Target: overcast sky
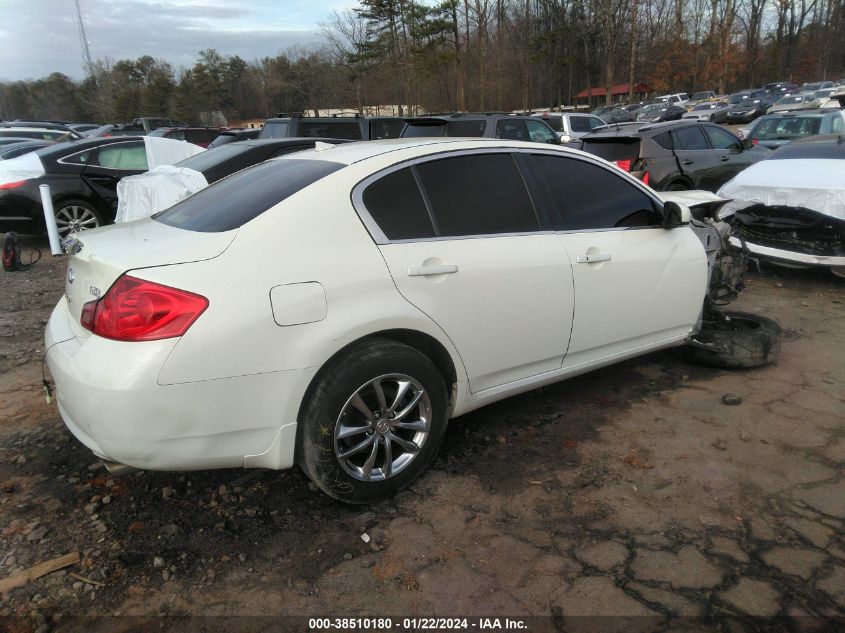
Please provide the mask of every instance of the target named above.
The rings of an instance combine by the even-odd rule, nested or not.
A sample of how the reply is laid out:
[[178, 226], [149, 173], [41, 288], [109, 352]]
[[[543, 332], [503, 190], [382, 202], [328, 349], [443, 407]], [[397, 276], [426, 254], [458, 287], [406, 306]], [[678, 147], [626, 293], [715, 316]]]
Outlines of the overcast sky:
[[[333, 12], [359, 6], [355, 0], [79, 0], [92, 59], [134, 59], [145, 54], [168, 61], [176, 68], [193, 66], [199, 50], [213, 48], [226, 55], [239, 55], [248, 61], [265, 56], [274, 56], [291, 46], [320, 43], [320, 24], [328, 22]], [[77, 79], [83, 76], [81, 51], [75, 14], [74, 0], [0, 0], [0, 81], [40, 78], [57, 71]]]

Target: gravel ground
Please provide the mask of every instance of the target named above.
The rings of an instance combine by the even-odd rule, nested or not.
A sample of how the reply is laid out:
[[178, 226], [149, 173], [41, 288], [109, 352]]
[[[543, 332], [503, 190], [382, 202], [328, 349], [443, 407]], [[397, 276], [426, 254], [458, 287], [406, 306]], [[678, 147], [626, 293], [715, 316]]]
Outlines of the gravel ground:
[[[699, 616], [685, 621], [690, 630], [708, 630], [717, 616], [792, 616], [783, 629], [831, 630], [845, 621], [845, 282], [825, 272], [770, 269], [748, 274], [748, 289], [734, 307], [775, 317], [785, 330], [779, 364], [756, 370], [728, 371], [692, 366], [663, 351], [498, 403], [453, 421], [433, 469], [395, 499], [368, 507], [347, 508], [318, 493], [297, 469], [286, 472], [230, 470], [187, 473], [141, 473], [113, 479], [62, 425], [54, 405], [46, 404], [41, 387], [42, 328], [63, 287], [64, 258], [46, 258], [25, 272], [0, 275], [0, 580], [44, 560], [79, 551], [81, 562], [0, 596], [0, 630], [66, 630], [74, 616], [437, 615], [543, 616], [558, 630], [574, 630], [589, 621], [578, 616], [653, 616], [634, 620], [601, 620], [601, 630], [669, 627], [673, 616]], [[739, 619], [732, 626], [752, 630], [771, 620]], [[101, 630], [120, 630], [120, 617]]]

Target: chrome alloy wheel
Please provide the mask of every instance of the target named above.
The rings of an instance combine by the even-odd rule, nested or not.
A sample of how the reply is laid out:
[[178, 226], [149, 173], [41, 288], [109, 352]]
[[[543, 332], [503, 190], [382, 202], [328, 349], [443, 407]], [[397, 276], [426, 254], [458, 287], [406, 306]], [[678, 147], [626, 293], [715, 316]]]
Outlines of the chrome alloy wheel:
[[432, 409], [430, 397], [421, 384], [409, 376], [401, 374], [386, 374], [375, 378], [361, 386], [346, 402], [335, 424], [334, 439], [335, 454], [343, 470], [355, 479], [366, 482], [386, 480], [402, 471], [415, 459], [427, 438], [431, 427]]
[[55, 213], [57, 227], [59, 235], [63, 238], [71, 233], [89, 229], [97, 228], [99, 225], [99, 220], [91, 209], [77, 205], [69, 205], [58, 209]]

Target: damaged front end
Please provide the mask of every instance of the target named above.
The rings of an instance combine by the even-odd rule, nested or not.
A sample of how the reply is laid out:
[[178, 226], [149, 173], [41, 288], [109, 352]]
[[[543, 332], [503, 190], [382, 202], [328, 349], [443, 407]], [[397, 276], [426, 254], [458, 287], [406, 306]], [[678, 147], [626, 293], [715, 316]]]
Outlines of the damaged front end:
[[828, 266], [836, 275], [845, 276], [845, 220], [803, 207], [755, 204], [735, 211], [728, 219], [732, 228], [733, 243], [743, 241], [755, 255], [777, 264], [795, 267]]
[[744, 274], [752, 255], [740, 240], [731, 240], [731, 224], [719, 218], [719, 210], [729, 201], [707, 191], [691, 190], [693, 191], [665, 192], [660, 194], [664, 201], [671, 201], [685, 205], [690, 209], [691, 217], [689, 225], [701, 241], [707, 254], [709, 269], [709, 279], [708, 292], [704, 299], [704, 314], [706, 315], [715, 307], [725, 305], [737, 297], [744, 288]]

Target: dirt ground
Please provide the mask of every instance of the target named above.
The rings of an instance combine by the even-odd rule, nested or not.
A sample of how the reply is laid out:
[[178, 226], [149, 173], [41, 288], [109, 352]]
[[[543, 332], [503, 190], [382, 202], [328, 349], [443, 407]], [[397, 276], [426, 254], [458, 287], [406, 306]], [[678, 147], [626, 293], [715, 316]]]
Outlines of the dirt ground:
[[[303, 615], [336, 616], [541, 616], [558, 630], [574, 630], [590, 616], [654, 616], [620, 622], [620, 630], [638, 630], [632, 622], [659, 628], [683, 621], [690, 630], [708, 630], [722, 616], [792, 616], [794, 620], [731, 619], [733, 630], [752, 630], [778, 620], [789, 630], [830, 630], [845, 623], [845, 284], [827, 272], [768, 269], [747, 275], [748, 289], [734, 306], [776, 318], [785, 330], [779, 364], [756, 370], [728, 371], [690, 365], [663, 351], [516, 397], [454, 420], [432, 470], [393, 500], [367, 507], [347, 508], [318, 493], [297, 469], [287, 472], [233, 470], [189, 473], [139, 473], [114, 480], [64, 428], [54, 405], [46, 404], [40, 383], [44, 324], [63, 287], [65, 260], [48, 256], [26, 272], [0, 274], [0, 580], [44, 560], [79, 550], [82, 563], [33, 581], [0, 597], [0, 629], [43, 633], [83, 615], [208, 616]], [[740, 404], [723, 404], [725, 394], [739, 396]], [[601, 630], [613, 630], [613, 620], [604, 619]]]

